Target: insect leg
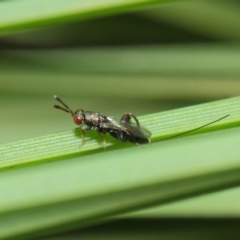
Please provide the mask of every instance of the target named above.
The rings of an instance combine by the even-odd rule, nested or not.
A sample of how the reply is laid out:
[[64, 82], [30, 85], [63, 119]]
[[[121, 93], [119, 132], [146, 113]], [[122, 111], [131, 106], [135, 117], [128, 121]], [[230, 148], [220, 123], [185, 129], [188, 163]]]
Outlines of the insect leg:
[[129, 122], [131, 119], [132, 117], [134, 119], [138, 127], [139, 128], [140, 128], [140, 124], [137, 118], [134, 114], [130, 113], [126, 113], [121, 117], [120, 122]]
[[103, 141], [103, 145], [105, 151], [106, 145], [106, 140], [104, 136], [99, 130], [100, 129], [96, 129], [96, 130], [98, 134], [102, 139]]
[[80, 146], [81, 146], [85, 143], [86, 131], [82, 128], [81, 127], [82, 133], [82, 137], [83, 135], [82, 140]]

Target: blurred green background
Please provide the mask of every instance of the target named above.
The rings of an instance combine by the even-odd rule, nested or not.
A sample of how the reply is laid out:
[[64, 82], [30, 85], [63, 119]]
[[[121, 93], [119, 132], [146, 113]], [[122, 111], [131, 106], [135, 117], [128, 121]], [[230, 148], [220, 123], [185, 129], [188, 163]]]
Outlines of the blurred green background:
[[[117, 7], [106, 12], [100, 1], [91, 1], [100, 9], [85, 14], [80, 11], [73, 16], [64, 15], [64, 11], [57, 17], [37, 19], [32, 10], [43, 12], [58, 7], [55, 0], [51, 0], [47, 9], [34, 7], [34, 3], [42, 1], [31, 0], [0, 1], [0, 101], [1, 107], [0, 144], [69, 130], [75, 127], [69, 115], [55, 110], [52, 106], [56, 103], [52, 96], [57, 93], [73, 110], [79, 107], [88, 110], [98, 111], [117, 118], [127, 111], [133, 112], [136, 116], [192, 105], [239, 95], [240, 91], [240, 30], [240, 2], [233, 0], [187, 1], [151, 1], [155, 3], [132, 7]], [[237, 199], [238, 189], [228, 191], [179, 202], [176, 207], [175, 203], [147, 212], [152, 219], [146, 220], [147, 215], [143, 212], [132, 215], [130, 219], [124, 218], [108, 224], [86, 229], [80, 232], [80, 237], [86, 236], [90, 239], [95, 239], [97, 233], [105, 239], [119, 238], [130, 239], [144, 239], [159, 236], [165, 239], [202, 239], [199, 232], [205, 234], [205, 239], [225, 239], [230, 236], [234, 237], [239, 225], [239, 219], [214, 219], [223, 208], [221, 204], [229, 201], [230, 210], [226, 210], [230, 217], [234, 216], [236, 206], [230, 202]], [[210, 220], [194, 218], [209, 211], [206, 206], [212, 209], [216, 206], [216, 214]], [[62, 239], [76, 239], [78, 232], [67, 233]], [[19, 23], [5, 24], [6, 19], [14, 19], [19, 17]], [[61, 0], [58, 4], [67, 9], [68, 3]], [[27, 22], [21, 21], [21, 13], [23, 21], [25, 15], [30, 16]], [[79, 5], [84, 5], [84, 1], [79, 1]], [[55, 238], [60, 239], [60, 235]]]
[[[41, 21], [37, 24], [33, 21], [21, 28], [8, 31], [0, 31], [0, 88], [1, 118], [0, 130], [1, 134], [0, 143], [5, 143], [67, 130], [75, 127], [69, 116], [52, 108], [55, 103], [52, 97], [56, 93], [74, 110], [79, 107], [89, 110], [101, 111], [105, 114], [119, 118], [125, 111], [131, 111], [137, 116], [229, 97], [238, 95], [240, 91], [239, 75], [240, 51], [239, 43], [240, 37], [240, 5], [238, 1], [177, 1], [168, 3], [149, 5], [145, 7], [110, 12], [102, 16], [92, 15], [87, 19], [65, 18], [55, 21], [47, 22]], [[18, 3], [22, 1], [11, 1], [11, 4]], [[23, 8], [17, 11], [29, 11]], [[3, 0], [0, 7], [5, 5]]]

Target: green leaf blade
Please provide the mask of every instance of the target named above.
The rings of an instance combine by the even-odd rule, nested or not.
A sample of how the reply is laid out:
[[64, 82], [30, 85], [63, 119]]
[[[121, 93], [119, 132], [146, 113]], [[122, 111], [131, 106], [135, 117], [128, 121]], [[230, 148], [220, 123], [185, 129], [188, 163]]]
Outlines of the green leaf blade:
[[[34, 166], [26, 168], [21, 168], [5, 172], [0, 176], [0, 192], [5, 193], [7, 184], [8, 194], [3, 194], [0, 211], [4, 217], [1, 224], [3, 228], [0, 232], [3, 236], [8, 236], [32, 232], [33, 227], [42, 231], [59, 226], [64, 229], [70, 227], [70, 222], [76, 222], [82, 227], [97, 221], [104, 221], [106, 217], [114, 216], [118, 214], [163, 204], [201, 194], [239, 186], [240, 182], [240, 155], [238, 151], [230, 151], [237, 148], [240, 137], [240, 128], [233, 128], [227, 130], [208, 133], [160, 143], [119, 150], [119, 155], [114, 151], [104, 152], [87, 156], [70, 158], [66, 161], [52, 162], [38, 167]], [[25, 215], [26, 221], [23, 228], [14, 231], [14, 225], [10, 219]], [[38, 216], [40, 209], [44, 213], [34, 225], [31, 220]], [[46, 223], [46, 214], [49, 218]], [[226, 162], [226, 151], [228, 159]]]
[[95, 18], [101, 16], [112, 15], [118, 13], [129, 11], [141, 7], [146, 6], [150, 6], [154, 4], [165, 2], [170, 2], [174, 0], [165, 1], [161, 0], [118, 0], [114, 1], [108, 0], [104, 0], [100, 1], [96, 0], [81, 1], [75, 0], [69, 0], [66, 5], [66, 1], [62, 0], [49, 0], [45, 1], [31, 0], [22, 0], [18, 1], [9, 1], [0, 3], [0, 34], [5, 34], [8, 32], [13, 32], [32, 29], [41, 26], [41, 27], [50, 25], [58, 23], [67, 22], [77, 20], [82, 20]]
[[[166, 112], [147, 115], [139, 118], [141, 124], [149, 129], [152, 133], [152, 141], [168, 138], [202, 126], [229, 114], [230, 116], [209, 126], [205, 127], [200, 130], [192, 132], [191, 134], [197, 134], [201, 132], [230, 127], [238, 126], [240, 117], [238, 108], [240, 99], [240, 97], [228, 99], [181, 109], [172, 110]], [[88, 153], [90, 151], [103, 151], [103, 145], [98, 135], [93, 132], [89, 133], [86, 142], [83, 146], [80, 146], [81, 139], [80, 130], [76, 130], [40, 137], [38, 138], [25, 140], [14, 143], [5, 144], [0, 147], [0, 156], [2, 160], [0, 164], [0, 167], [8, 167], [48, 160], [55, 158], [63, 157], [69, 155]], [[126, 147], [134, 146], [134, 145], [123, 143], [112, 138], [107, 135], [107, 150], [112, 146], [119, 149]]]

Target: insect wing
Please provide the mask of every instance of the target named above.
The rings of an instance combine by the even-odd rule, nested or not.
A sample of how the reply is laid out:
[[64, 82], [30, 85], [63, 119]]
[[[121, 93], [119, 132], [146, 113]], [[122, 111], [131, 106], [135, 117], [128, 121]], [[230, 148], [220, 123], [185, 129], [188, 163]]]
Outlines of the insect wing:
[[139, 128], [138, 125], [136, 123], [129, 121], [124, 121], [126, 122], [121, 121], [117, 121], [112, 118], [113, 117], [107, 117], [108, 121], [104, 123], [102, 127], [108, 130], [108, 131], [111, 130], [122, 131], [126, 130], [130, 132], [135, 136], [141, 138], [150, 138], [152, 134], [151, 133], [149, 130], [141, 126]]
[[135, 136], [142, 138], [150, 138], [152, 134], [151, 133], [149, 130], [144, 127], [140, 126], [139, 128], [138, 125], [132, 122], [121, 122], [120, 125], [121, 125], [125, 128]]
[[101, 128], [107, 129], [108, 130], [112, 129], [117, 130], [121, 130], [122, 128], [120, 124], [118, 123], [120, 122], [118, 122], [111, 117], [107, 117], [106, 120], [107, 121], [105, 121], [101, 124]]

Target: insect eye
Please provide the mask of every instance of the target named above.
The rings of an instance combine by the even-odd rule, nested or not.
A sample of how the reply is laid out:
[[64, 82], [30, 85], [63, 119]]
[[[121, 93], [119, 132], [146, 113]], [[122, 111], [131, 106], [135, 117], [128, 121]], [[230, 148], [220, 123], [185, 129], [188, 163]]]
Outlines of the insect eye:
[[73, 119], [75, 123], [75, 124], [80, 125], [83, 123], [83, 118], [79, 116], [75, 116]]

